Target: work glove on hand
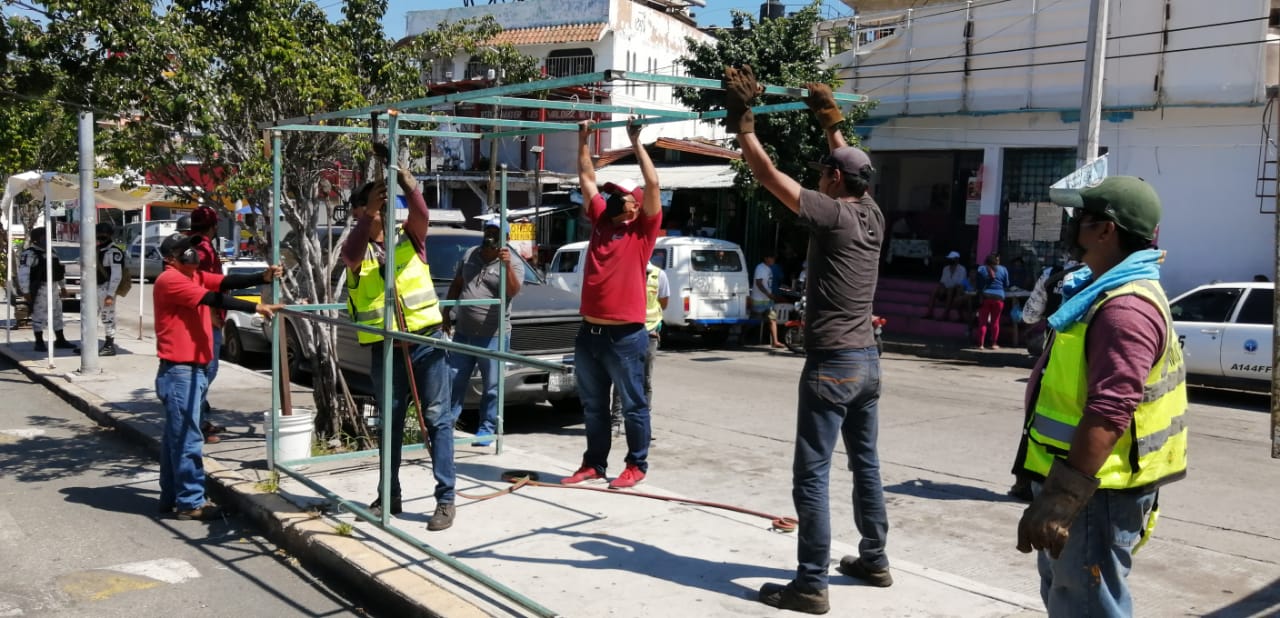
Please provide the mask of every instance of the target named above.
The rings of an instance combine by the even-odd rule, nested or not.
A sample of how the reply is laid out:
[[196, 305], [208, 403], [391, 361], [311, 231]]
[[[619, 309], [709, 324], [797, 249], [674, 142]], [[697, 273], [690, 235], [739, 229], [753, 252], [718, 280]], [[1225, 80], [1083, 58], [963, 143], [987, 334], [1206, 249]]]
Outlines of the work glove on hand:
[[1061, 460], [1055, 460], [1039, 494], [1025, 511], [1019, 523], [1017, 549], [1026, 554], [1035, 549], [1048, 551], [1052, 558], [1057, 559], [1068, 541], [1070, 529], [1074, 521], [1099, 487], [1099, 479], [1083, 474]]
[[725, 67], [724, 89], [725, 88], [726, 127], [729, 133], [741, 134], [754, 132], [754, 115], [750, 108], [753, 101], [761, 90], [749, 65], [745, 65], [740, 69]]
[[843, 121], [843, 116], [836, 102], [829, 86], [823, 83], [813, 82], [805, 84], [808, 94], [803, 100], [818, 121], [821, 127], [825, 130]]

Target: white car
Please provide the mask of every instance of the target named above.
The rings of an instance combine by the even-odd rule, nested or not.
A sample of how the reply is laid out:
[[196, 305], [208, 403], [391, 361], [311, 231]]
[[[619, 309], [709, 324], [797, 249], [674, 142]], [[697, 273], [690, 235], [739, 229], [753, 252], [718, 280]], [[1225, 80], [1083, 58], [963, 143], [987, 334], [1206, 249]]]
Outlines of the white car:
[[[231, 310], [227, 312], [223, 328], [224, 339], [221, 357], [228, 362], [241, 363], [246, 353], [264, 354], [270, 352], [270, 341], [264, 330], [264, 318], [257, 314]], [[259, 261], [237, 261], [224, 264], [224, 274], [229, 275], [259, 274], [268, 267], [267, 263]], [[232, 291], [231, 295], [239, 299], [254, 303], [260, 302], [262, 287]]]
[[1171, 305], [1174, 327], [1183, 349], [1190, 381], [1212, 385], [1239, 386], [1254, 389], [1270, 384], [1272, 378], [1274, 298], [1274, 284], [1270, 282], [1240, 282], [1236, 283], [1214, 283], [1196, 288], [1173, 299]]

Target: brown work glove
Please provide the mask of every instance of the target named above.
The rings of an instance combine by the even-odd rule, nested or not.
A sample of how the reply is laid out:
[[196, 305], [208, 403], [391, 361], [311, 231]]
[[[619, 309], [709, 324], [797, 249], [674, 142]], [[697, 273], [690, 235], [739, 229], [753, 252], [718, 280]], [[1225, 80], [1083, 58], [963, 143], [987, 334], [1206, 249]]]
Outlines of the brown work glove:
[[836, 102], [829, 86], [823, 83], [812, 82], [805, 85], [808, 93], [804, 101], [818, 121], [821, 127], [825, 130], [843, 121], [843, 116]]
[[1068, 541], [1070, 529], [1075, 519], [1099, 487], [1099, 479], [1083, 474], [1061, 460], [1055, 460], [1039, 494], [1025, 511], [1019, 523], [1017, 549], [1027, 554], [1034, 549], [1048, 551], [1052, 558], [1057, 559]]
[[750, 108], [753, 101], [761, 90], [749, 65], [743, 65], [741, 69], [726, 66], [724, 79], [726, 118], [726, 127], [729, 133], [741, 134], [754, 132], [754, 115]]

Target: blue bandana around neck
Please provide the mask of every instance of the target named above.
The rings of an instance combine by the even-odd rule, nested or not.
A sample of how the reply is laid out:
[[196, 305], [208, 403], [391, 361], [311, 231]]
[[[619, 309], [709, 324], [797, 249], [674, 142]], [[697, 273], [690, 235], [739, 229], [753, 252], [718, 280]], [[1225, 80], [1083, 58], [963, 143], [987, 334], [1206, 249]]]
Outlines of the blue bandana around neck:
[[1100, 295], [1104, 293], [1136, 280], [1160, 280], [1160, 267], [1165, 254], [1164, 250], [1148, 249], [1135, 252], [1095, 280], [1087, 265], [1071, 273], [1063, 280], [1063, 295], [1066, 300], [1056, 312], [1048, 318], [1048, 323], [1055, 331], [1062, 332], [1084, 316]]

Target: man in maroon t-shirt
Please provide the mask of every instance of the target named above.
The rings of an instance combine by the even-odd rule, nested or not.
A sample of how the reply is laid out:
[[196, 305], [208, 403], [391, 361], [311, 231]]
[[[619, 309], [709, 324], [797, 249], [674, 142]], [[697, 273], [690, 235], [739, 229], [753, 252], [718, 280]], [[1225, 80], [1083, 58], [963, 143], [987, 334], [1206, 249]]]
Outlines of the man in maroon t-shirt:
[[[199, 259], [198, 271], [218, 275], [223, 275], [222, 263], [212, 241], [217, 235], [217, 213], [212, 207], [202, 205], [194, 210], [190, 216], [190, 228], [187, 233], [192, 240], [192, 247], [196, 252]], [[210, 312], [213, 337], [213, 356], [208, 369], [208, 381], [210, 386], [217, 376], [221, 349], [223, 344], [223, 326], [225, 318], [225, 310], [215, 310]], [[202, 430], [206, 443], [214, 444], [221, 441], [217, 434], [227, 431], [225, 427], [214, 424], [211, 419], [211, 409], [206, 398], [202, 405]]]
[[227, 292], [271, 281], [282, 273], [279, 266], [273, 266], [258, 274], [226, 276], [199, 271], [199, 258], [190, 237], [175, 232], [160, 245], [166, 269], [157, 279], [153, 289], [154, 322], [157, 354], [160, 360], [155, 386], [157, 395], [165, 408], [165, 423], [161, 446], [160, 513], [166, 514], [176, 509], [179, 520], [210, 519], [217, 515], [217, 508], [205, 501], [202, 456], [203, 435], [200, 430], [201, 406], [208, 383], [208, 366], [215, 357], [210, 310], [231, 309], [256, 312], [268, 318], [282, 305], [253, 304], [236, 299]]
[[661, 225], [662, 214], [658, 176], [650, 158], [639, 141], [641, 126], [629, 123], [627, 131], [644, 179], [643, 189], [628, 180], [603, 185], [604, 195], [597, 189], [595, 173], [587, 145], [593, 122], [587, 120], [579, 124], [578, 168], [585, 213], [592, 226], [583, 281], [580, 312], [585, 320], [575, 340], [575, 371], [577, 387], [584, 409], [587, 443], [581, 468], [563, 481], [566, 485], [605, 477], [611, 442], [610, 388], [616, 388], [621, 393], [628, 450], [625, 470], [608, 485], [613, 489], [632, 487], [645, 478], [650, 437], [650, 411], [643, 380], [649, 337], [644, 325], [646, 316], [646, 268]]

